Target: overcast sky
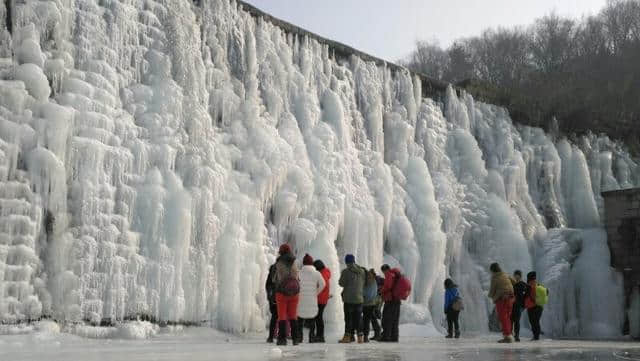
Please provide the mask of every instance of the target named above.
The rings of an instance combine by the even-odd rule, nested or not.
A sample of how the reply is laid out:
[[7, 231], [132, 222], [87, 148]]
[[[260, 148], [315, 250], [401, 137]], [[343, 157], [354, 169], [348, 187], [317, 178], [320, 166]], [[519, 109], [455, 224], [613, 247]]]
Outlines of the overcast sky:
[[532, 23], [534, 19], [554, 11], [560, 15], [579, 17], [585, 14], [596, 14], [605, 4], [607, 0], [244, 0], [272, 15], [328, 38], [339, 41], [358, 49], [385, 59], [394, 61], [407, 55], [412, 49], [417, 39], [430, 40], [437, 39], [441, 45], [448, 46], [454, 39], [478, 34], [487, 27], [525, 25]]

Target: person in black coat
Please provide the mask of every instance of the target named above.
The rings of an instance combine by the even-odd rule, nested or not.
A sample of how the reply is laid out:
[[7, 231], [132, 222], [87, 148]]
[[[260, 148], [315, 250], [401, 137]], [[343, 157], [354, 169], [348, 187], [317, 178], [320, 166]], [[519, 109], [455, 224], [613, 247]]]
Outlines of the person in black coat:
[[276, 291], [276, 286], [274, 281], [273, 281], [276, 270], [276, 263], [270, 266], [268, 275], [266, 281], [265, 288], [271, 316], [269, 327], [269, 332], [267, 340], [268, 343], [273, 343], [276, 324], [278, 319], [276, 299], [275, 295]]
[[519, 333], [520, 335], [520, 321], [522, 312], [525, 308], [525, 299], [529, 291], [528, 285], [522, 279], [522, 273], [520, 270], [516, 270], [513, 277], [515, 281], [513, 287], [514, 289], [515, 301], [513, 305], [512, 318], [514, 337], [516, 342], [520, 342]]

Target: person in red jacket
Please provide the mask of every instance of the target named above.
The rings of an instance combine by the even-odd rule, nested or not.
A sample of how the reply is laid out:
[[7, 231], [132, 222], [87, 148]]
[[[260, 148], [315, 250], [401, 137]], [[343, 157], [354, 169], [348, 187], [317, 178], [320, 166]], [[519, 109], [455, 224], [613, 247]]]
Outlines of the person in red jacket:
[[537, 275], [535, 271], [527, 273], [527, 283], [529, 286], [528, 294], [525, 297], [525, 306], [527, 309], [528, 316], [533, 334], [533, 338], [532, 341], [538, 341], [540, 338], [541, 330], [540, 321], [543, 311], [543, 307], [537, 304], [536, 299]]
[[320, 260], [316, 260], [313, 265], [321, 274], [325, 282], [325, 287], [318, 296], [318, 313], [314, 320], [315, 324], [315, 334], [311, 337], [310, 342], [317, 343], [325, 343], [324, 330], [324, 326], [323, 313], [326, 306], [330, 297], [330, 284], [331, 272], [329, 268], [325, 267], [324, 263]]
[[399, 322], [401, 301], [395, 297], [393, 293], [394, 287], [397, 281], [401, 276], [401, 271], [396, 268], [391, 268], [388, 264], [384, 264], [381, 269], [385, 276], [381, 293], [384, 304], [382, 319], [382, 326], [383, 330], [381, 336], [375, 340], [382, 342], [398, 342], [399, 336]]

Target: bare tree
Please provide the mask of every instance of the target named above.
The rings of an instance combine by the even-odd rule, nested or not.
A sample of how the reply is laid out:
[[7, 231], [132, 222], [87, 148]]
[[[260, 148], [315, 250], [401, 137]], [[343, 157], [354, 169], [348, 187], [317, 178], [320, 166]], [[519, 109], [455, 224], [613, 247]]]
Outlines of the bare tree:
[[575, 54], [574, 42], [576, 34], [575, 30], [576, 26], [574, 20], [562, 18], [554, 13], [537, 20], [532, 28], [531, 41], [531, 51], [532, 61], [539, 70], [546, 72], [562, 71], [569, 61]]
[[416, 48], [404, 63], [404, 65], [413, 70], [427, 75], [437, 79], [443, 79], [445, 73], [448, 66], [449, 59], [447, 53], [441, 48], [437, 42], [421, 41], [416, 41]]
[[463, 41], [456, 41], [448, 48], [447, 52], [449, 60], [449, 65], [445, 73], [444, 79], [449, 82], [456, 83], [460, 81], [470, 79], [474, 77], [474, 66], [471, 54], [465, 42]]

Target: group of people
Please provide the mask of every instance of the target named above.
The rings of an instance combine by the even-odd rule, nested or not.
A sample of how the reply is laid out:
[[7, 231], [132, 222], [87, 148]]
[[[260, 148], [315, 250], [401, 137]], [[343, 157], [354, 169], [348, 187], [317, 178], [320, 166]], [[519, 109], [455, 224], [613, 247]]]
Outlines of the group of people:
[[[520, 320], [523, 312], [526, 308], [533, 335], [532, 341], [539, 341], [541, 333], [540, 321], [544, 306], [548, 300], [548, 290], [537, 282], [537, 275], [535, 271], [528, 272], [526, 284], [522, 279], [522, 271], [516, 269], [512, 277], [503, 272], [498, 263], [494, 263], [490, 265], [492, 277], [488, 296], [492, 299], [496, 307], [496, 311], [501, 327], [503, 338], [498, 342], [505, 343], [520, 342]], [[447, 322], [447, 338], [460, 338], [459, 316], [460, 312], [464, 308], [458, 287], [451, 278], [444, 281], [445, 295], [444, 310]]]
[[[323, 312], [331, 296], [329, 288], [331, 273], [321, 260], [315, 260], [307, 253], [302, 260], [302, 266], [299, 270], [291, 248], [288, 244], [282, 244], [275, 263], [270, 268], [266, 283], [266, 291], [270, 307], [271, 317], [267, 342], [277, 341], [277, 345], [286, 345], [289, 334], [295, 346], [303, 341], [303, 333], [305, 326], [309, 329], [308, 343], [325, 343]], [[368, 343], [371, 327], [374, 332], [373, 340], [384, 342], [398, 342], [401, 301], [407, 298], [411, 290], [410, 283], [400, 270], [385, 264], [381, 268], [384, 277], [378, 276], [374, 269], [366, 269], [356, 263], [354, 255], [348, 254], [344, 259], [346, 267], [341, 273], [338, 284], [343, 288], [342, 295], [345, 326], [345, 333], [339, 343]], [[533, 340], [539, 340], [541, 332], [540, 323], [544, 305], [548, 299], [548, 290], [536, 282], [536, 272], [529, 272], [524, 283], [521, 270], [516, 270], [512, 277], [503, 272], [497, 262], [490, 265], [492, 277], [488, 296], [493, 300], [504, 337], [499, 342], [504, 343], [519, 342], [521, 313], [526, 308], [533, 333]], [[448, 278], [444, 283], [445, 291], [444, 310], [447, 322], [447, 338], [460, 338], [459, 314], [464, 308], [458, 287], [453, 280]], [[382, 318], [382, 328], [377, 322]]]
[[[331, 273], [321, 260], [314, 260], [308, 253], [303, 257], [302, 266], [299, 270], [291, 248], [287, 243], [280, 246], [276, 262], [270, 267], [265, 287], [270, 307], [271, 317], [267, 342], [272, 343], [275, 339], [278, 345], [286, 345], [289, 334], [295, 346], [303, 341], [303, 334], [305, 326], [309, 329], [308, 343], [325, 343], [323, 312], [331, 296], [329, 286], [331, 277]], [[384, 277], [378, 276], [374, 269], [366, 269], [356, 264], [354, 255], [348, 254], [345, 258], [346, 268], [341, 272], [339, 284], [343, 289], [342, 296], [345, 325], [345, 333], [339, 343], [368, 343], [371, 327], [374, 332], [373, 340], [384, 342], [398, 342], [400, 307], [402, 299], [406, 299], [410, 288], [400, 271], [385, 264], [381, 267]], [[382, 328], [377, 321], [382, 317]]]
[[522, 279], [522, 272], [518, 269], [514, 273], [512, 278], [502, 270], [498, 263], [494, 263], [489, 266], [492, 274], [490, 289], [488, 296], [492, 299], [495, 304], [498, 317], [504, 337], [498, 342], [503, 343], [520, 342], [520, 321], [523, 310], [526, 308], [533, 335], [533, 341], [539, 340], [541, 333], [540, 321], [543, 311], [544, 306], [548, 301], [549, 291], [542, 285], [537, 282], [537, 275], [535, 271], [529, 272], [526, 278], [526, 284]]

